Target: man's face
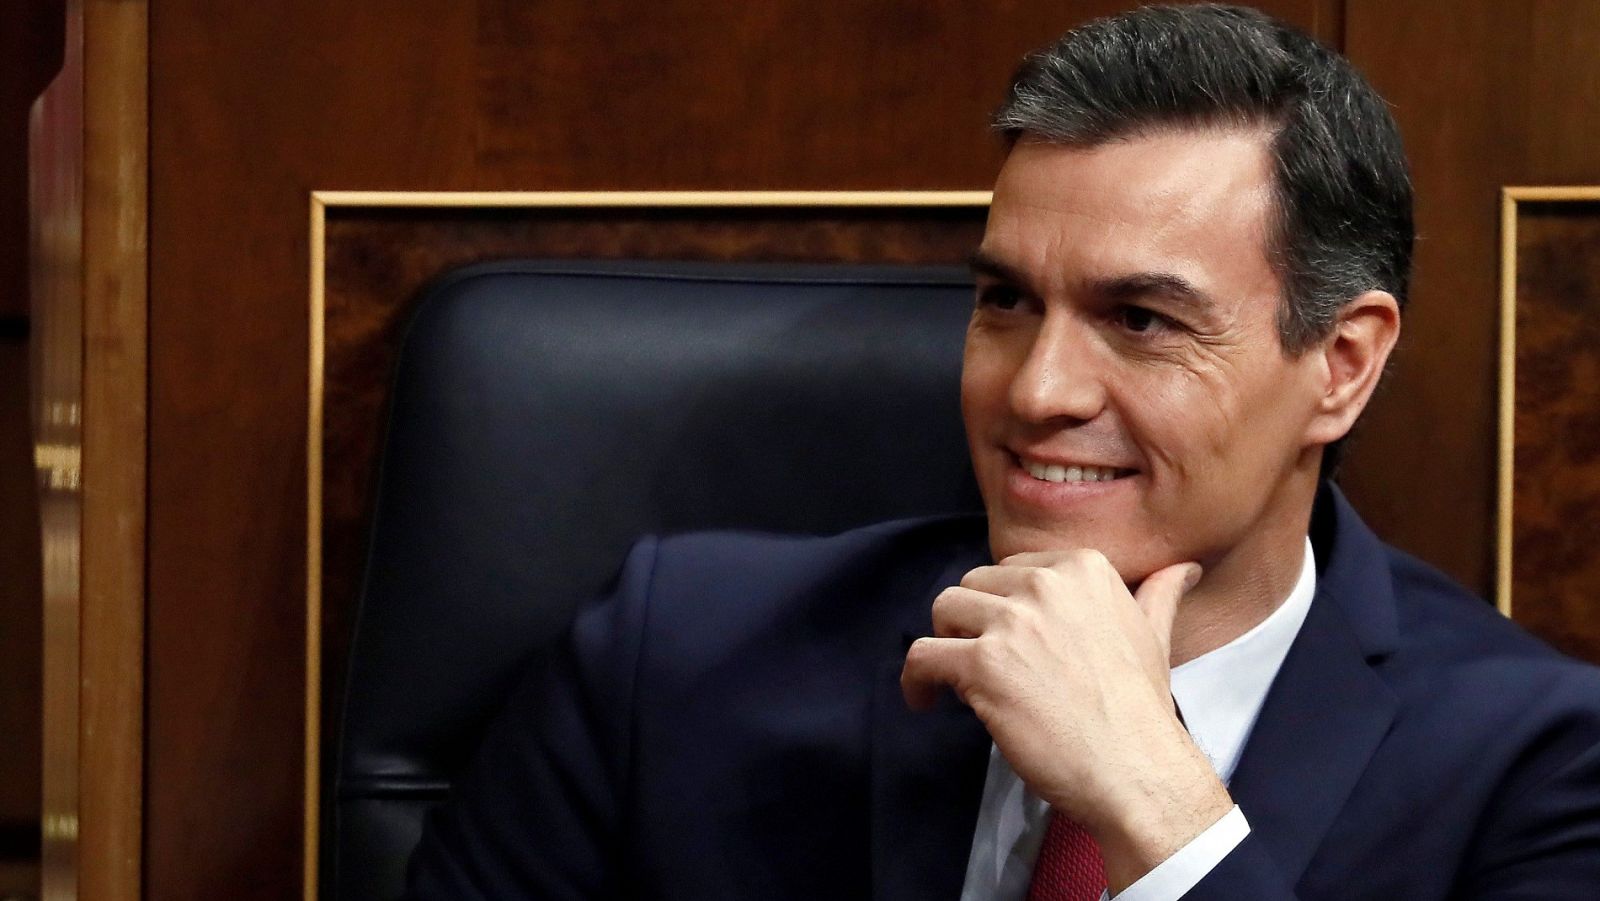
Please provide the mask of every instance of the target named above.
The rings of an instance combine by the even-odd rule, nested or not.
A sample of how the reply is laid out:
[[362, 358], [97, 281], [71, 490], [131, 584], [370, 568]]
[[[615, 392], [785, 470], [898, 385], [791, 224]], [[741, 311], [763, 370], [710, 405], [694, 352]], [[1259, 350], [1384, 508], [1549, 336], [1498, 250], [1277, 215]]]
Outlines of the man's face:
[[1305, 438], [1320, 390], [1320, 354], [1285, 355], [1276, 328], [1282, 288], [1265, 252], [1271, 201], [1271, 163], [1265, 135], [1257, 131], [1172, 131], [1084, 149], [1024, 140], [1013, 149], [998, 178], [983, 244], [976, 258], [979, 294], [967, 337], [962, 386], [963, 409], [974, 466], [988, 512], [995, 559], [1025, 551], [1089, 547], [1102, 551], [1130, 583], [1174, 562], [1196, 560], [1207, 566], [1273, 545], [1263, 534], [1293, 527], [1289, 483], [1315, 471], [1318, 446]]

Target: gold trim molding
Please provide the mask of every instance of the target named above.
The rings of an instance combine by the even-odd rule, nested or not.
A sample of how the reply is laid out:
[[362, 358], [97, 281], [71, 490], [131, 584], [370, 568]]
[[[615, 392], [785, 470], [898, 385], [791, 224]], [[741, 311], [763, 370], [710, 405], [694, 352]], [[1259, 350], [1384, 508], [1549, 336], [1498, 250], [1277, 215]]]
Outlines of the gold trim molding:
[[309, 382], [307, 452], [307, 525], [306, 626], [303, 866], [304, 901], [316, 901], [319, 863], [322, 642], [321, 625], [322, 519], [326, 282], [326, 222], [330, 208], [497, 209], [716, 209], [739, 208], [796, 209], [841, 208], [986, 208], [993, 195], [988, 191], [689, 191], [605, 192], [447, 192], [318, 190], [310, 193], [309, 242]]
[[1600, 186], [1507, 186], [1502, 189], [1501, 216], [1500, 356], [1498, 426], [1498, 490], [1496, 550], [1496, 606], [1507, 618], [1512, 615], [1513, 488], [1515, 441], [1514, 433], [1517, 277], [1517, 228], [1520, 203], [1600, 202]]
[[316, 191], [312, 193], [313, 217], [317, 207], [434, 208], [732, 208], [901, 207], [971, 207], [988, 206], [991, 191], [657, 191], [635, 192], [416, 192], [394, 191]]

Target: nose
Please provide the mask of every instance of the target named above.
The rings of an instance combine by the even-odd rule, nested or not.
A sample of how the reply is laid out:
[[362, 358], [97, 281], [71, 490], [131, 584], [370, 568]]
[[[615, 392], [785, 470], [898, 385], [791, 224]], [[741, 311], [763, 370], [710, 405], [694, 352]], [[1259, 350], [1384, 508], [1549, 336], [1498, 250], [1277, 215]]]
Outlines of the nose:
[[1014, 413], [1022, 421], [1042, 423], [1062, 419], [1084, 422], [1094, 419], [1103, 410], [1106, 400], [1105, 372], [1096, 355], [1091, 330], [1070, 316], [1046, 314], [1020, 367], [1014, 374], [1008, 397]]

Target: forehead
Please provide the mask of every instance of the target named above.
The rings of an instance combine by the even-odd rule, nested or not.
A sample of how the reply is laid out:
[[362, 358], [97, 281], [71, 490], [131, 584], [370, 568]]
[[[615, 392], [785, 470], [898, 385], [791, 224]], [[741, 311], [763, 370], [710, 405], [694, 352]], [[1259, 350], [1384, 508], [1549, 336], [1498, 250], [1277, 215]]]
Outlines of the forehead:
[[1255, 130], [1166, 131], [1089, 147], [1071, 146], [1024, 139], [1011, 152], [998, 177], [982, 251], [1035, 279], [1053, 282], [1078, 274], [1099, 277], [1145, 271], [1173, 272], [1209, 289], [1236, 289], [1263, 282], [1275, 292], [1276, 280], [1267, 258], [1266, 240], [1272, 203], [1272, 167], [1268, 132]]

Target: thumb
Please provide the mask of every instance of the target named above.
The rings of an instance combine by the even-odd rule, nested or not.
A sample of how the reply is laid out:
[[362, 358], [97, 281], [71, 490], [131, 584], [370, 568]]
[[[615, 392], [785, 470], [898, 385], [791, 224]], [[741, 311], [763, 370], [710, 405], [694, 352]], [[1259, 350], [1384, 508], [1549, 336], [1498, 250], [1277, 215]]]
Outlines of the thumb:
[[1134, 595], [1135, 601], [1144, 613], [1162, 644], [1163, 649], [1170, 649], [1170, 638], [1178, 604], [1182, 597], [1198, 583], [1203, 572], [1202, 568], [1198, 563], [1186, 562], [1173, 565], [1157, 571], [1145, 579]]

